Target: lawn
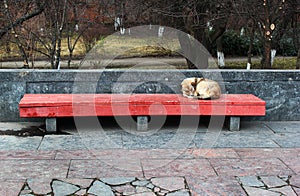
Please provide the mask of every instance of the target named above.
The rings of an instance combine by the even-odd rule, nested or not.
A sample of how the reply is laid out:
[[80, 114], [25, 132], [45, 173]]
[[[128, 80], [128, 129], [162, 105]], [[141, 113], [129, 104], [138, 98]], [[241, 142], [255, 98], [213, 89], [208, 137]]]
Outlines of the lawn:
[[[296, 62], [297, 58], [295, 57], [286, 57], [278, 56], [277, 58], [276, 56], [272, 67], [272, 69], [282, 69], [286, 70], [291, 69], [295, 69], [296, 67]], [[239, 60], [225, 59], [226, 62], [225, 69], [246, 69], [247, 65], [247, 58], [245, 57], [238, 57], [238, 59], [240, 58], [244, 60]], [[252, 60], [251, 70], [252, 69], [261, 69], [260, 60], [261, 59], [255, 58], [255, 60]]]

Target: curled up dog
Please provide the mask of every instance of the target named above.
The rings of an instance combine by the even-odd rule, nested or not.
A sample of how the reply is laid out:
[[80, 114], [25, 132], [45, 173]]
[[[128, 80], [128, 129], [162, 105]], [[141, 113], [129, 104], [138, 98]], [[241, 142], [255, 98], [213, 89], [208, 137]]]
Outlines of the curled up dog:
[[221, 89], [218, 83], [215, 81], [209, 79], [203, 78], [199, 78], [193, 77], [195, 78], [187, 78], [183, 80], [181, 84], [183, 96], [188, 98], [205, 99], [216, 99], [220, 98], [221, 94]]

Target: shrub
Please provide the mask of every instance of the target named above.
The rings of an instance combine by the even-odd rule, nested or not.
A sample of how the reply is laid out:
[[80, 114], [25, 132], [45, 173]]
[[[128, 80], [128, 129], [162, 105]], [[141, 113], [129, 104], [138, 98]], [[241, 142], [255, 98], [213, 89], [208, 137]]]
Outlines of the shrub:
[[[247, 56], [248, 51], [250, 43], [250, 37], [246, 35], [241, 35], [235, 31], [231, 30], [228, 30], [224, 33], [222, 41], [223, 46], [223, 50], [225, 54], [225, 55], [234, 56]], [[253, 55], [257, 55], [261, 54], [261, 49], [262, 45], [259, 40], [257, 36], [258, 35], [255, 35], [253, 45], [252, 53]]]

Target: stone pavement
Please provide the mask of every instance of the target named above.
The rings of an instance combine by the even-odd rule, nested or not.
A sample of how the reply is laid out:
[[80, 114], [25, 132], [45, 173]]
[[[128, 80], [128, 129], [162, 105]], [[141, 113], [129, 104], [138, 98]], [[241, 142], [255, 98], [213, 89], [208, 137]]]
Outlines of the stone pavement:
[[[159, 195], [174, 195], [178, 196], [197, 195], [300, 195], [300, 121], [298, 122], [242, 122], [240, 132], [231, 132], [224, 129], [220, 132], [210, 131], [201, 123], [196, 131], [183, 126], [180, 130], [172, 122], [161, 128], [157, 127], [152, 129], [148, 132], [136, 132], [129, 122], [127, 128], [121, 128], [113, 123], [104, 123], [100, 130], [88, 126], [79, 130], [70, 125], [61, 125], [62, 134], [49, 134], [42, 136], [31, 136], [23, 137], [11, 135], [0, 135], [0, 196], [20, 195], [24, 196], [41, 195], [134, 195], [138, 196]], [[30, 131], [37, 123], [0, 123], [0, 131], [11, 130], [16, 133], [20, 130]], [[20, 135], [28, 135], [27, 132]]]

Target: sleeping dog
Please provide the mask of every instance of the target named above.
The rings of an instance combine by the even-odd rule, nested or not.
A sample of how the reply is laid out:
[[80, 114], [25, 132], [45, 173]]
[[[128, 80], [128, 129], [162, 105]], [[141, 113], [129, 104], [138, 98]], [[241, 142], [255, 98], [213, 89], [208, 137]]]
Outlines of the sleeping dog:
[[183, 96], [189, 98], [208, 99], [216, 99], [220, 98], [221, 94], [221, 89], [218, 83], [215, 81], [209, 79], [203, 78], [187, 78], [183, 80], [181, 84]]

